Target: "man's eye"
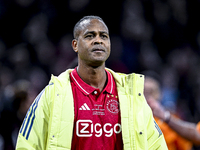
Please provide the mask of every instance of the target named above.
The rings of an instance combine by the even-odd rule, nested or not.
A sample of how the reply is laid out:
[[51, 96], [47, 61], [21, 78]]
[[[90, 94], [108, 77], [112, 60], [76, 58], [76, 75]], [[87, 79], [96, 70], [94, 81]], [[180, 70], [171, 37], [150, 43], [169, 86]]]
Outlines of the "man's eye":
[[91, 34], [87, 35], [86, 34], [85, 38], [92, 38], [94, 36]]
[[104, 39], [108, 38], [108, 36], [106, 35], [102, 35], [100, 36]]

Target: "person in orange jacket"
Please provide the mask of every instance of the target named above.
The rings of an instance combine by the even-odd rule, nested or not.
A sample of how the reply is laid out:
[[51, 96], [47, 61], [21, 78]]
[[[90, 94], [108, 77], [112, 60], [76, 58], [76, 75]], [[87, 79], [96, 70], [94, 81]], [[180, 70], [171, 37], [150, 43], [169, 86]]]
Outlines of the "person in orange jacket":
[[200, 145], [200, 122], [196, 125], [197, 124], [187, 122], [180, 119], [169, 111], [164, 108], [160, 103], [161, 97], [161, 89], [158, 75], [154, 72], [150, 71], [146, 71], [142, 73], [145, 75], [144, 94], [147, 101], [153, 112], [154, 117], [156, 121], [164, 135], [167, 145], [169, 150], [191, 150], [193, 145]]

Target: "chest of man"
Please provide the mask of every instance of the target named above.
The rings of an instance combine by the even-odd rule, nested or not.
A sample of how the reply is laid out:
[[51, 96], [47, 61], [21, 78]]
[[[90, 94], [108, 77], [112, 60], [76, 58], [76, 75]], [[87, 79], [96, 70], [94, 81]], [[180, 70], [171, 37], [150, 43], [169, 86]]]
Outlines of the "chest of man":
[[117, 89], [113, 80], [112, 76], [109, 77], [107, 85], [103, 91], [101, 92], [97, 89], [91, 87], [82, 82], [77, 76], [77, 74], [72, 74], [71, 82], [74, 100], [74, 106], [75, 112], [74, 117], [74, 127], [72, 143], [72, 149], [102, 149], [122, 149], [123, 145], [122, 141], [121, 128], [121, 123], [119, 103], [117, 92]]

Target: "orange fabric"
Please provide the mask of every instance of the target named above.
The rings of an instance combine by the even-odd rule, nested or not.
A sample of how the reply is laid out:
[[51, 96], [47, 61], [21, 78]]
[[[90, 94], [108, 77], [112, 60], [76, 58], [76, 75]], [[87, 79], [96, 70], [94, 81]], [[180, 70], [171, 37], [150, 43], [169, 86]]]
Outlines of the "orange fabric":
[[200, 134], [200, 123], [199, 121], [196, 127], [197, 130]]
[[163, 133], [164, 136], [169, 150], [191, 150], [192, 148], [192, 143], [189, 141], [185, 139], [180, 136], [167, 125], [166, 123], [159, 119], [155, 117], [155, 119], [158, 125]]

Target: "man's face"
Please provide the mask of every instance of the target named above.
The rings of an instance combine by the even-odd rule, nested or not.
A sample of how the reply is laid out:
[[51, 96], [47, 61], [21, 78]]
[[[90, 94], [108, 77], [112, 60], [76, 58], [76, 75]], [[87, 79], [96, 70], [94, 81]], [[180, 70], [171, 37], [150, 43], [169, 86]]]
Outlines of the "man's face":
[[80, 31], [80, 32], [79, 36], [77, 40], [73, 40], [72, 45], [74, 49], [78, 54], [79, 63], [84, 63], [91, 66], [97, 66], [101, 65], [106, 61], [110, 54], [110, 40], [108, 30], [105, 24], [102, 22], [96, 19], [91, 19], [93, 20], [86, 20], [81, 23], [82, 27]]

